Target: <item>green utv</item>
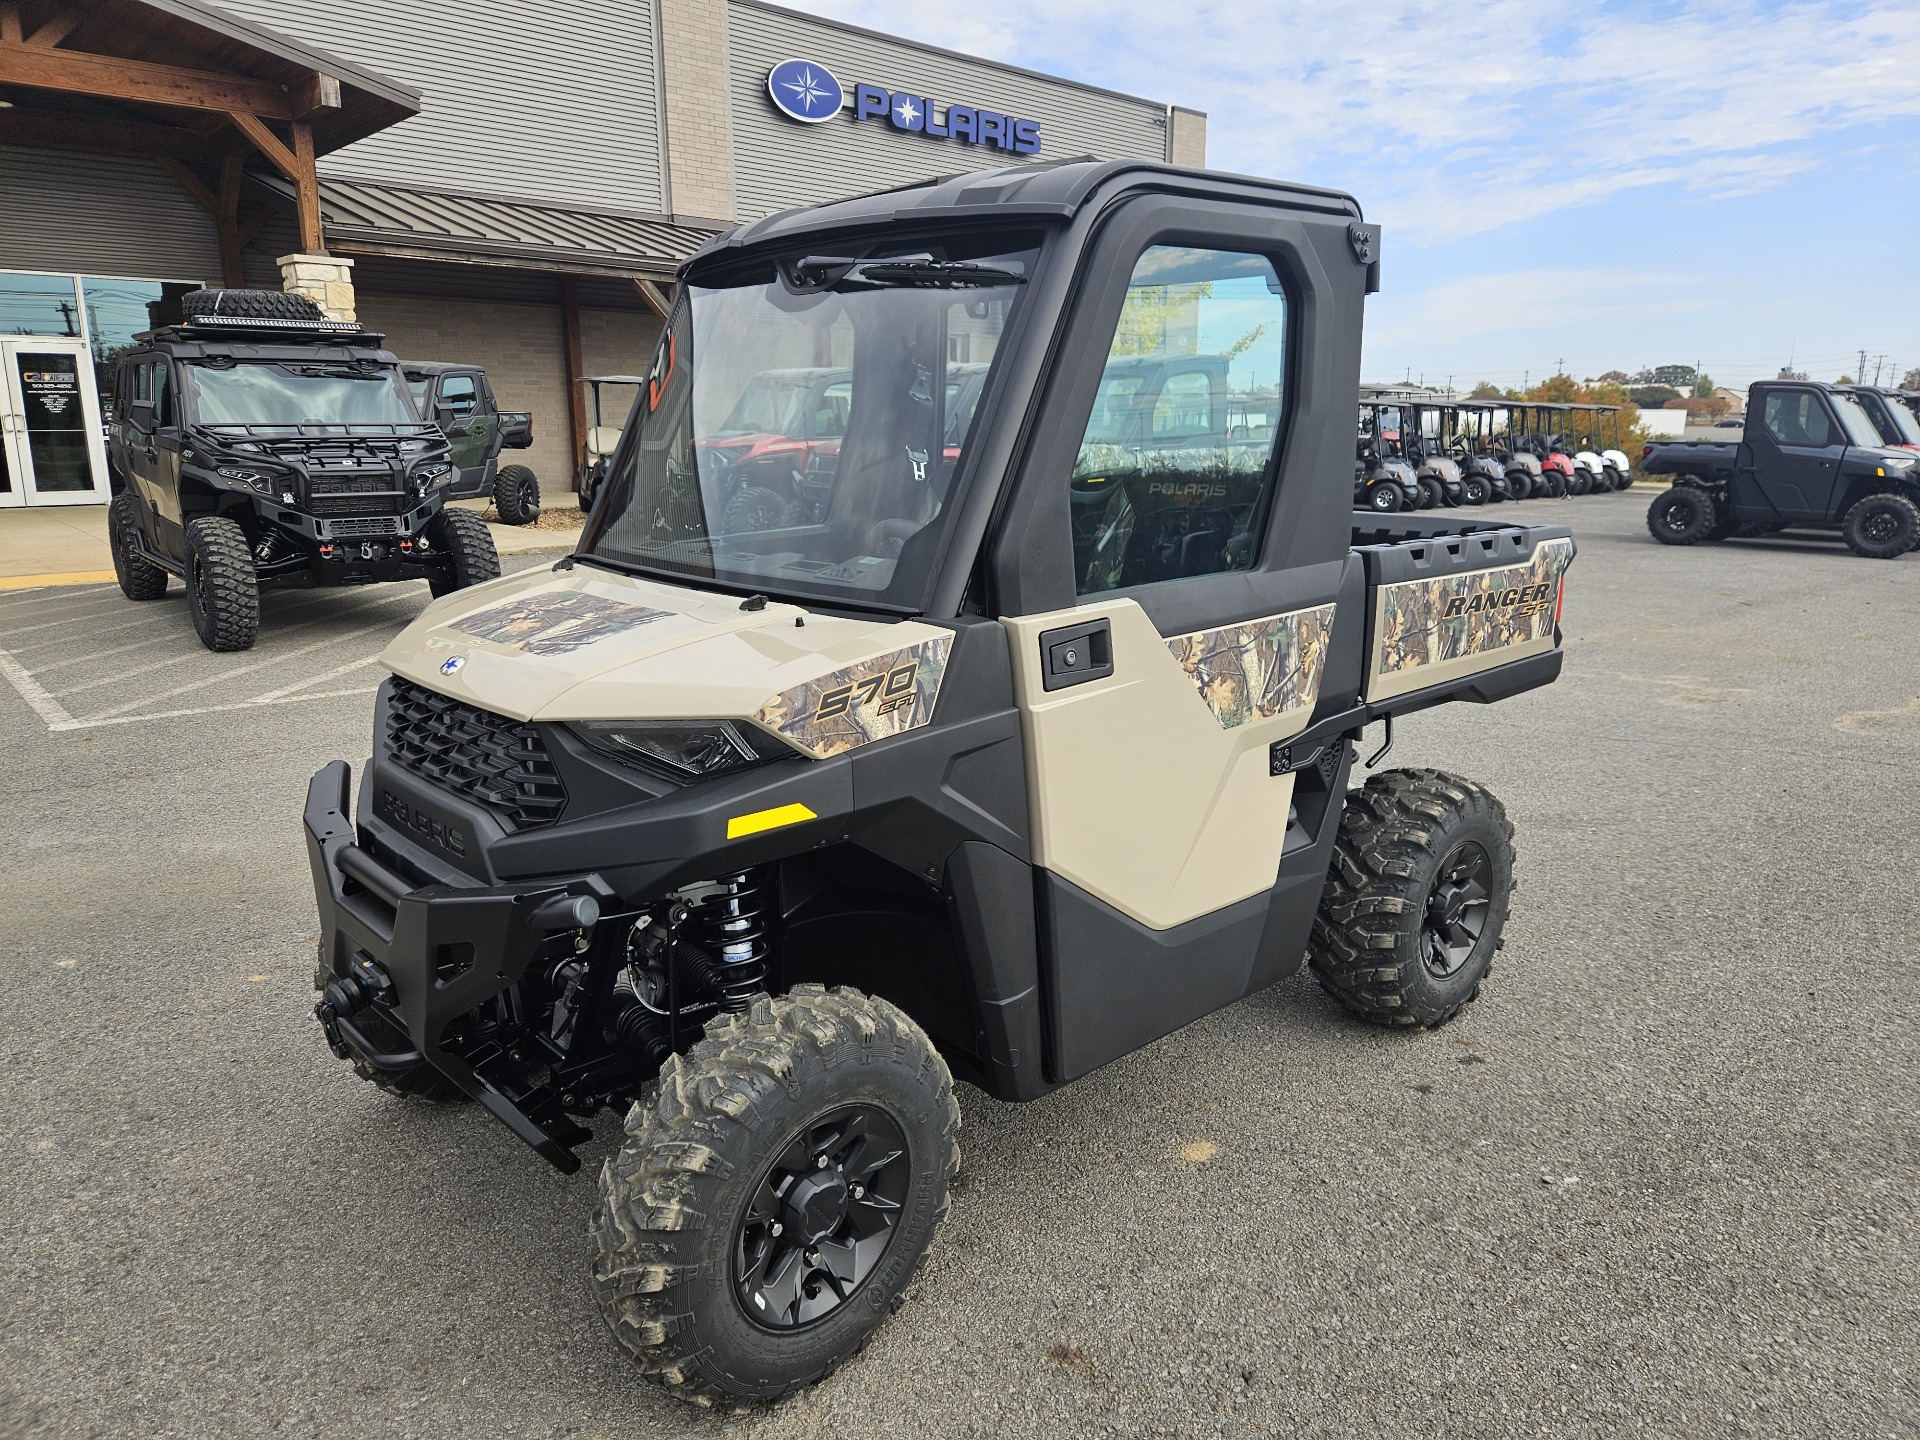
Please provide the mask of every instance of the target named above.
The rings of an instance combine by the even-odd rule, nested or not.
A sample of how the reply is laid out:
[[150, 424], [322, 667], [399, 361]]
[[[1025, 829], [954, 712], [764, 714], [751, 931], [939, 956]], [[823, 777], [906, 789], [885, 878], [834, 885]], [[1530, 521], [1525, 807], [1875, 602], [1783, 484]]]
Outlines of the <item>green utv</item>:
[[[1364, 297], [1376, 286], [1378, 233], [1343, 194], [1147, 164], [1072, 162], [979, 173], [774, 216], [715, 239], [685, 265], [679, 298], [575, 555], [432, 606], [392, 644], [356, 808], [345, 761], [314, 777], [304, 817], [321, 921], [318, 1018], [335, 1053], [394, 1094], [474, 1100], [552, 1164], [573, 1172], [597, 1112], [625, 1113], [625, 1137], [600, 1169], [591, 1282], [615, 1336], [647, 1374], [687, 1398], [774, 1398], [831, 1372], [896, 1306], [944, 1215], [958, 1162], [955, 1076], [1003, 1100], [1032, 1100], [1309, 964], [1342, 1004], [1383, 1025], [1437, 1026], [1475, 997], [1499, 944], [1512, 890], [1512, 829], [1498, 800], [1478, 783], [1434, 770], [1382, 772], [1350, 792], [1355, 742], [1367, 725], [1448, 701], [1493, 702], [1557, 678], [1561, 579], [1575, 547], [1566, 528], [1353, 513], [1349, 482]], [[814, 506], [734, 506], [743, 489], [790, 486], [801, 451], [713, 441], [756, 375], [807, 366], [845, 369], [853, 389], [844, 436], [804, 455]], [[1147, 356], [1219, 356], [1143, 385]], [[952, 383], [956, 366], [983, 367], [976, 400]]]
[[446, 435], [458, 476], [450, 488], [450, 499], [490, 499], [501, 522], [519, 527], [536, 522], [541, 510], [541, 492], [535, 471], [523, 464], [500, 464], [503, 449], [527, 449], [534, 443], [532, 413], [501, 411], [485, 372], [479, 366], [437, 362], [402, 361], [402, 369], [417, 409]]

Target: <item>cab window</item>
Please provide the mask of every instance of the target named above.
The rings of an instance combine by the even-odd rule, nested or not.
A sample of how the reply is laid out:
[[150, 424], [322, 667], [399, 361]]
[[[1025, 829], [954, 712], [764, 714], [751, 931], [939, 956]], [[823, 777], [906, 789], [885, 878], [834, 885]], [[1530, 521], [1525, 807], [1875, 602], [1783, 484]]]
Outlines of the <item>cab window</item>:
[[1777, 391], [1768, 395], [1764, 410], [1764, 423], [1769, 433], [1779, 444], [1801, 446], [1824, 446], [1829, 443], [1830, 423], [1824, 406], [1817, 395], [1810, 391]]
[[1251, 568], [1275, 481], [1275, 457], [1283, 430], [1288, 310], [1284, 287], [1270, 260], [1248, 252], [1158, 246], [1147, 249], [1135, 265], [1070, 482], [1076, 592], [1083, 596], [1149, 583]]
[[168, 361], [162, 360], [154, 363], [152, 367], [152, 400], [156, 426], [169, 429], [174, 423], [172, 392], [170, 382], [170, 367]]
[[463, 420], [474, 414], [479, 407], [478, 393], [474, 378], [469, 375], [451, 375], [444, 379], [441, 386], [439, 405], [456, 420]]

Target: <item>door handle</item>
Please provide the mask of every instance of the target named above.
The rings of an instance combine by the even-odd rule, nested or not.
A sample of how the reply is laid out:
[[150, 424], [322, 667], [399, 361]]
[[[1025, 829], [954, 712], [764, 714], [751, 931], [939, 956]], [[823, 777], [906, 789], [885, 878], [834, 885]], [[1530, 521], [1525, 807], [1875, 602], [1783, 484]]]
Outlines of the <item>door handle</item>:
[[1110, 618], [1102, 618], [1042, 632], [1039, 637], [1044, 691], [1051, 691], [1109, 676], [1114, 673]]

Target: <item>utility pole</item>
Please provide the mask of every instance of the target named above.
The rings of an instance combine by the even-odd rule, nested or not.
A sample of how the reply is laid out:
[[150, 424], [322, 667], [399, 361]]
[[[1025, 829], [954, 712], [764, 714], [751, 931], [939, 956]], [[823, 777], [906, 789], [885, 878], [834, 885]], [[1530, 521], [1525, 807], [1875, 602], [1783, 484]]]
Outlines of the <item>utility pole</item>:
[[1864, 380], [1865, 364], [1865, 352], [1863, 348], [1859, 352], [1859, 366], [1856, 372], [1856, 380]]

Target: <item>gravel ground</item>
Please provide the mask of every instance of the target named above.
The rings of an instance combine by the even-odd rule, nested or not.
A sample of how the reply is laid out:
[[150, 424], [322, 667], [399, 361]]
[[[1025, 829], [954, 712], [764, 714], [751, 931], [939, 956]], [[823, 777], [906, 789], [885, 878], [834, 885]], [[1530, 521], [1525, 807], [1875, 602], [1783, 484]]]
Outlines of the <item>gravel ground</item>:
[[[1525, 506], [1577, 528], [1563, 681], [1487, 711], [1460, 705], [1409, 720], [1389, 763], [1448, 766], [1492, 784], [1518, 823], [1522, 885], [1502, 962], [1478, 1005], [1438, 1033], [1384, 1033], [1344, 1019], [1304, 976], [1216, 1015], [1035, 1104], [1013, 1108], [963, 1090], [965, 1174], [949, 1223], [904, 1307], [860, 1358], [814, 1390], [772, 1409], [701, 1413], [665, 1398], [632, 1373], [596, 1317], [584, 1281], [591, 1180], [554, 1173], [485, 1116], [392, 1103], [331, 1059], [310, 1017], [312, 908], [298, 819], [308, 775], [327, 758], [365, 754], [370, 706], [364, 693], [252, 704], [259, 694], [355, 659], [358, 635], [250, 675], [243, 703], [204, 714], [57, 730], [1, 686], [0, 845], [9, 862], [0, 925], [0, 1146], [0, 1433], [39, 1436], [505, 1436], [1920, 1435], [1920, 1286], [1914, 764], [1920, 745], [1920, 561], [1866, 563], [1826, 541], [1746, 541], [1682, 551], [1652, 545], [1640, 494]], [[0, 638], [60, 618], [73, 642], [138, 615], [116, 598], [29, 591], [0, 602]], [[156, 694], [244, 659], [198, 656], [180, 615], [162, 639], [122, 661], [179, 660], [147, 674]], [[586, 1157], [592, 1171], [618, 1135], [608, 1119]]]

